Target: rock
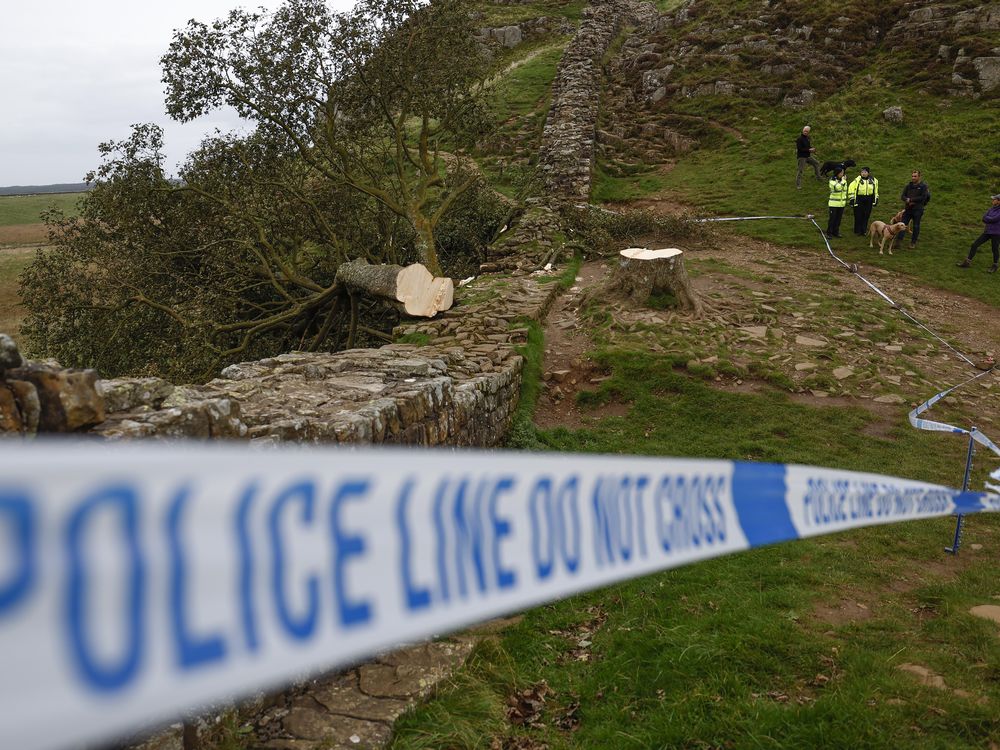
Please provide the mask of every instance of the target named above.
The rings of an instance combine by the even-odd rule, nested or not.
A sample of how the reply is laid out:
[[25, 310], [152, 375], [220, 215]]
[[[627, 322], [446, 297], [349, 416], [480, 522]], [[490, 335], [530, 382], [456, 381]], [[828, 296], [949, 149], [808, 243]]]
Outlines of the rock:
[[901, 107], [897, 106], [891, 106], [882, 111], [883, 116], [886, 121], [897, 124], [903, 122], [903, 112]]
[[978, 76], [980, 86], [984, 92], [990, 92], [1000, 87], [1000, 56], [996, 57], [981, 57], [973, 59], [973, 64]]
[[796, 344], [803, 346], [814, 348], [819, 348], [827, 346], [827, 342], [825, 341], [801, 335], [797, 335], [795, 341]]
[[385, 745], [391, 733], [391, 729], [387, 725], [321, 711], [305, 706], [295, 706], [283, 722], [285, 730], [295, 738], [322, 743], [324, 748], [333, 748], [350, 747], [350, 741], [344, 742], [349, 736], [363, 736], [371, 739], [369, 747], [381, 747]]
[[511, 48], [520, 44], [523, 40], [523, 34], [519, 26], [508, 26], [500, 29], [494, 30], [494, 36], [505, 48]]
[[24, 423], [13, 392], [6, 384], [0, 381], [0, 434], [5, 433], [21, 433], [24, 428]]
[[97, 375], [96, 370], [60, 369], [49, 365], [30, 364], [7, 371], [9, 381], [18, 380], [30, 383], [35, 387], [40, 405], [38, 432], [70, 432], [102, 422], [105, 418], [104, 399], [96, 389]]
[[838, 380], [843, 380], [849, 377], [854, 374], [854, 370], [850, 367], [839, 367], [833, 370], [833, 376]]
[[147, 378], [136, 378], [105, 380], [98, 380], [97, 389], [105, 401], [105, 409], [107, 413], [130, 411], [143, 406], [159, 408], [174, 390], [174, 385], [160, 378], [151, 377]]
[[768, 330], [767, 326], [749, 326], [747, 327], [742, 327], [738, 330], [743, 334], [752, 338], [761, 339], [765, 338]]
[[874, 398], [874, 401], [878, 403], [889, 404], [901, 404], [905, 403], [905, 399], [901, 396], [897, 394], [888, 394]]
[[2, 377], [5, 370], [16, 368], [22, 365], [23, 359], [13, 338], [6, 334], [0, 333], [0, 377]]
[[25, 381], [16, 380], [8, 383], [13, 393], [22, 418], [22, 427], [24, 434], [31, 436], [37, 434], [41, 413], [41, 406], [37, 391], [33, 384]]
[[796, 109], [801, 109], [811, 104], [815, 98], [815, 92], [809, 89], [804, 89], [796, 94], [790, 94], [786, 95], [782, 103], [786, 107]]
[[795, 365], [795, 370], [800, 372], [813, 370], [817, 367], [816, 363], [810, 362], [802, 362]]
[[978, 605], [970, 609], [970, 613], [978, 617], [988, 619], [1000, 625], [1000, 606], [994, 605]]

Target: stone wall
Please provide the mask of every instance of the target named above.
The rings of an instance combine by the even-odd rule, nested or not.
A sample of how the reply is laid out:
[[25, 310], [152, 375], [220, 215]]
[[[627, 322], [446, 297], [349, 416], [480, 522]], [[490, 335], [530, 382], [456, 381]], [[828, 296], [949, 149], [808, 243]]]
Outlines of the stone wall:
[[528, 19], [519, 23], [498, 27], [484, 27], [479, 30], [478, 39], [485, 44], [494, 44], [507, 48], [515, 47], [523, 42], [554, 34], [568, 34], [573, 32], [574, 27], [566, 18], [542, 16], [536, 18]]
[[539, 154], [539, 163], [549, 195], [559, 199], [589, 202], [595, 154], [595, 135], [600, 105], [602, 74], [601, 62], [616, 37], [625, 26], [655, 23], [659, 15], [650, 3], [616, 0], [595, 0], [583, 12], [579, 29], [561, 59], [552, 89], [552, 101], [542, 136]]
[[551, 90], [551, 100], [538, 151], [538, 166], [544, 183], [544, 198], [529, 199], [525, 210], [516, 223], [514, 230], [490, 246], [488, 261], [481, 266], [484, 271], [528, 272], [544, 268], [549, 263], [556, 263], [564, 247], [554, 240], [562, 227], [561, 208], [567, 204], [589, 203], [595, 159], [597, 127], [603, 75], [602, 61], [618, 34], [629, 25], [648, 28], [657, 24], [660, 16], [653, 4], [636, 0], [595, 0], [583, 10], [580, 26], [561, 58]]
[[379, 348], [329, 353], [292, 352], [260, 361], [232, 365], [207, 384], [178, 386], [157, 378], [99, 379], [93, 370], [68, 370], [49, 364], [22, 364], [12, 341], [6, 336], [5, 367], [0, 367], [0, 431], [30, 435], [39, 432], [85, 432], [108, 439], [230, 438], [267, 443], [289, 442], [491, 447], [501, 443], [509, 429], [518, 399], [523, 361], [514, 347], [526, 340], [525, 320], [541, 320], [552, 300], [557, 286], [535, 276], [516, 279], [484, 277], [458, 291], [453, 309], [430, 321], [407, 323], [396, 330], [400, 336], [419, 339], [421, 344], [396, 343]]

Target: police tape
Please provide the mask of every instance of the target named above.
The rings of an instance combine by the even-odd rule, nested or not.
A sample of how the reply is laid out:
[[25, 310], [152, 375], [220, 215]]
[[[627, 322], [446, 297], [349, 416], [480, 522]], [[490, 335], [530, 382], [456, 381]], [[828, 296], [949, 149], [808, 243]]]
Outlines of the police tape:
[[232, 445], [138, 445], [5, 444], [0, 458], [0, 748], [49, 750], [114, 739], [127, 732], [323, 670], [349, 665], [387, 648], [618, 581], [760, 546], [866, 526], [1000, 509], [1000, 497], [878, 475], [811, 467], [721, 461], [553, 454], [287, 448], [262, 450]]
[[912, 410], [908, 415], [909, 421], [913, 427], [924, 430], [945, 432], [968, 435], [974, 440], [1000, 457], [1000, 448], [982, 432], [975, 427], [966, 429], [937, 421], [920, 418], [920, 415], [926, 412], [938, 402], [954, 391], [975, 381], [991, 373], [992, 369], [980, 373], [963, 382], [939, 392]]

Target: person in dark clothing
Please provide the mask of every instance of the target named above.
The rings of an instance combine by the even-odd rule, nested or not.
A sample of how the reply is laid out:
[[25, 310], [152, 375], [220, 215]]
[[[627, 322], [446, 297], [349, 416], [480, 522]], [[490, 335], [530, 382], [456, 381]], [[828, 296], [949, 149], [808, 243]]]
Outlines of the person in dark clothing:
[[801, 189], [801, 180], [804, 168], [806, 164], [811, 165], [814, 170], [816, 181], [823, 181], [819, 171], [819, 164], [813, 155], [816, 149], [811, 146], [810, 135], [810, 126], [805, 126], [796, 141], [796, 145], [798, 165], [796, 180], [796, 185], [797, 189]]
[[[914, 170], [911, 175], [911, 180], [904, 188], [901, 195], [904, 206], [904, 211], [901, 221], [907, 225], [912, 219], [913, 229], [910, 248], [914, 250], [919, 237], [921, 220], [925, 209], [931, 198], [929, 187], [921, 178], [920, 170]], [[897, 242], [901, 245], [906, 234], [905, 230], [899, 234]]]
[[987, 241], [990, 241], [993, 259], [993, 263], [987, 272], [992, 273], [997, 271], [1000, 264], [1000, 194], [992, 195], [992, 205], [983, 216], [985, 227], [984, 231], [971, 245], [967, 258], [960, 262], [958, 266], [964, 268], [969, 268], [978, 248]]
[[853, 208], [854, 226], [853, 230], [855, 235], [860, 236], [866, 235], [868, 230], [868, 221], [871, 215], [873, 207], [878, 204], [879, 194], [879, 181], [871, 175], [870, 167], [862, 167], [860, 175], [851, 182], [848, 188], [848, 201]]

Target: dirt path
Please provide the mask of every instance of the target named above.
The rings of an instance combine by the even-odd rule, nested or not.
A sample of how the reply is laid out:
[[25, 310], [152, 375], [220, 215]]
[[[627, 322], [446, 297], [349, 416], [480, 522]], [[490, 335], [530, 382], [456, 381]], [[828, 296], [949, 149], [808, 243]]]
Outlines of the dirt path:
[[609, 269], [605, 261], [589, 261], [582, 266], [573, 287], [556, 301], [546, 320], [544, 329], [545, 351], [543, 362], [544, 387], [535, 412], [535, 424], [546, 429], [561, 426], [576, 429], [607, 416], [626, 413], [627, 407], [620, 405], [588, 409], [585, 416], [575, 402], [575, 393], [583, 388], [592, 389], [605, 377], [588, 357], [593, 348], [593, 344], [578, 314], [584, 290], [600, 282]]
[[[617, 321], [626, 327], [653, 327], [690, 347], [706, 346], [738, 366], [761, 361], [784, 373], [793, 384], [792, 400], [824, 406], [863, 406], [878, 418], [870, 427], [872, 435], [886, 437], [909, 408], [977, 372], [933, 338], [895, 312], [856, 277], [840, 268], [818, 240], [816, 249], [791, 248], [736, 235], [719, 235], [689, 248], [689, 268], [695, 272], [694, 287], [715, 309], [714, 321], [681, 321], [676, 313], [608, 306]], [[539, 428], [582, 428], [606, 416], [626, 414], [628, 407], [619, 404], [581, 411], [573, 398], [579, 390], [593, 390], [605, 376], [586, 357], [593, 347], [585, 325], [577, 316], [581, 293], [608, 272], [606, 262], [585, 263], [572, 290], [558, 301], [546, 324], [544, 371], [547, 379], [535, 418]], [[862, 273], [927, 326], [976, 362], [1000, 353], [1000, 326], [987, 324], [997, 313], [990, 305], [877, 268], [864, 268]], [[962, 420], [975, 418], [988, 435], [1000, 431], [1000, 370], [948, 398], [931, 418], [941, 417], [940, 408], [959, 408]], [[774, 387], [750, 378], [716, 377], [713, 384], [720, 389], [753, 392]], [[622, 345], [655, 348], [657, 339], [623, 335]], [[672, 211], [669, 202], [652, 199], [641, 203], [652, 210]], [[856, 323], [853, 314], [876, 316], [879, 325]], [[876, 337], [880, 326], [891, 332]], [[718, 356], [703, 360], [710, 366]]]
[[490, 78], [486, 80], [485, 86], [490, 87], [502, 81], [505, 77], [518, 68], [532, 61], [539, 56], [552, 50], [566, 46], [563, 42], [543, 46], [532, 51], [523, 57], [513, 61], [502, 70]]

